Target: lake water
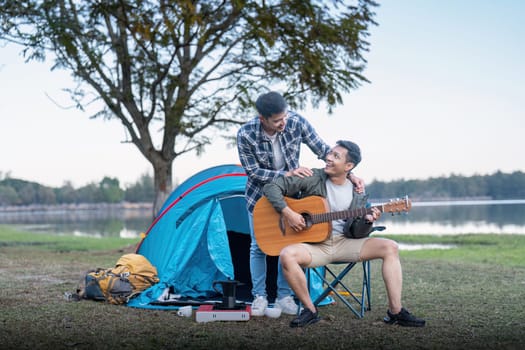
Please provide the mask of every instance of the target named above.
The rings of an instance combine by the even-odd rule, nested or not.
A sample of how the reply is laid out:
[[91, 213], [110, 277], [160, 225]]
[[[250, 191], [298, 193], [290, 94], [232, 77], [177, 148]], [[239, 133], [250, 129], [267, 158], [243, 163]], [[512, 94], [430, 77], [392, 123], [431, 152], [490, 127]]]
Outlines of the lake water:
[[0, 224], [6, 224], [19, 227], [30, 232], [58, 234], [81, 236], [106, 237], [137, 238], [148, 229], [152, 221], [152, 213], [151, 209], [121, 209], [113, 210], [105, 208], [100, 210], [58, 210], [34, 211], [4, 212], [0, 211]]
[[392, 216], [384, 214], [378, 222], [387, 227], [384, 233], [395, 234], [435, 234], [439, 235], [476, 233], [481, 234], [525, 234], [525, 200], [502, 200], [500, 201], [465, 201], [443, 202], [413, 202], [410, 213]]
[[[409, 213], [392, 216], [386, 214], [381, 217], [377, 224], [386, 226], [385, 234], [435, 234], [439, 235], [477, 233], [487, 234], [491, 233], [500, 234], [525, 234], [525, 200], [513, 200], [511, 201], [473, 201], [451, 202], [413, 202]], [[97, 237], [108, 236], [128, 238], [138, 238], [141, 232], [146, 232], [151, 223], [151, 210], [103, 210], [99, 211], [87, 210], [76, 211], [46, 212], [22, 212], [10, 213], [0, 212], [0, 224], [14, 225], [36, 233], [47, 233]]]

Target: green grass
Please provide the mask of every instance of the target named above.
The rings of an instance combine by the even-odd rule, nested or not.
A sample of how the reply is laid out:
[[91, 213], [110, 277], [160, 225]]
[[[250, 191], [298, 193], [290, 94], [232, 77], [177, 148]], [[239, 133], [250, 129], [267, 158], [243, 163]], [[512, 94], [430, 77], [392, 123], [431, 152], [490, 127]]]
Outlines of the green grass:
[[53, 251], [57, 252], [62, 251], [95, 251], [117, 249], [129, 245], [136, 244], [140, 239], [126, 239], [115, 237], [104, 237], [102, 238], [66, 235], [39, 234], [17, 230], [16, 228], [4, 225], [0, 225], [0, 246], [32, 246], [39, 247], [39, 249]]
[[[403, 281], [403, 304], [415, 314], [428, 320], [425, 328], [415, 329], [386, 325], [382, 322], [387, 306], [380, 261], [372, 261], [372, 310], [359, 320], [339, 303], [321, 308], [322, 322], [303, 329], [291, 329], [288, 325], [292, 316], [282, 316], [277, 319], [255, 317], [246, 322], [221, 322], [197, 323], [192, 319], [178, 317], [173, 311], [136, 309], [90, 301], [68, 302], [63, 298], [64, 292], [73, 291], [85, 270], [96, 267], [111, 267], [123, 253], [132, 251], [138, 240], [43, 235], [17, 231], [6, 226], [0, 226], [0, 349], [281, 349], [520, 349], [525, 346], [523, 321], [525, 317], [525, 237], [517, 235], [387, 236], [399, 242], [419, 244], [453, 244], [455, 248], [444, 250], [402, 251]], [[349, 283], [360, 282], [359, 274], [354, 272]]]
[[481, 234], [472, 234], [468, 235], [441, 236], [431, 235], [406, 235], [384, 236], [393, 239], [400, 243], [423, 244], [441, 244], [455, 246], [451, 249], [420, 250], [402, 252], [401, 255], [407, 257], [444, 260], [468, 263], [485, 263], [496, 264], [504, 266], [525, 266], [525, 235], [503, 235]]
[[[502, 235], [480, 234], [443, 236], [433, 235], [394, 235], [374, 236], [389, 238], [401, 243], [412, 244], [439, 244], [455, 246], [453, 249], [427, 249], [411, 251], [402, 251], [401, 256], [406, 257], [433, 259], [444, 259], [452, 261], [457, 261], [477, 263], [495, 263], [505, 266], [525, 266], [525, 235]], [[137, 244], [141, 239], [126, 239], [115, 237], [105, 237], [101, 238], [91, 237], [80, 237], [64, 235], [38, 234], [18, 230], [9, 226], [0, 226], [0, 245], [6, 246], [29, 245], [52, 251], [93, 251], [117, 249], [125, 246]]]

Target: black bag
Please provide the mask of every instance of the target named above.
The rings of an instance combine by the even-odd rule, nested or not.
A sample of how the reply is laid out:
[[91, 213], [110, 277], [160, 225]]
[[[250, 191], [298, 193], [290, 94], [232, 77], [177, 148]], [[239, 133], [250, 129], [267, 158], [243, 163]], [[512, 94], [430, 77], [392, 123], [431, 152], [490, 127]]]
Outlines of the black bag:
[[384, 226], [373, 226], [373, 223], [367, 223], [363, 218], [359, 217], [352, 220], [348, 220], [345, 224], [343, 231], [344, 236], [348, 238], [355, 239], [364, 238], [369, 236], [372, 232], [377, 231], [382, 231], [387, 228]]
[[373, 223], [367, 223], [365, 219], [360, 217], [358, 217], [352, 220], [347, 220], [343, 229], [343, 233], [347, 238], [358, 239], [368, 237], [373, 230], [374, 232]]

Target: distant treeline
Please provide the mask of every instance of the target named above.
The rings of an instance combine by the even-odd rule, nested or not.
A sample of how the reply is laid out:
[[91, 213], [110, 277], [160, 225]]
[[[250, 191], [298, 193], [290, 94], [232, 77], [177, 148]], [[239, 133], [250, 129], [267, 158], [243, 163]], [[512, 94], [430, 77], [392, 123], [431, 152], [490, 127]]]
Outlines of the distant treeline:
[[499, 171], [491, 175], [478, 175], [467, 177], [465, 176], [453, 175], [446, 177], [440, 177], [423, 180], [399, 180], [387, 182], [375, 181], [366, 186], [371, 198], [382, 199], [391, 198], [395, 198], [407, 195], [413, 200], [423, 201], [428, 200], [488, 199], [498, 200], [507, 199], [525, 199], [525, 173], [518, 171], [510, 173], [504, 173]]
[[[378, 199], [398, 198], [407, 195], [413, 200], [493, 199], [525, 199], [525, 173], [517, 171], [512, 173], [497, 172], [491, 175], [477, 175], [469, 177], [454, 175], [423, 180], [399, 180], [387, 182], [374, 181], [366, 186], [371, 198]], [[137, 182], [122, 189], [118, 179], [106, 177], [99, 183], [93, 183], [76, 189], [67, 183], [61, 187], [53, 188], [41, 185], [37, 183], [8, 177], [0, 181], [0, 206], [24, 205], [39, 204], [43, 205], [89, 203], [112, 203], [129, 202], [134, 203], [153, 202], [154, 198], [153, 178], [146, 174], [141, 176]]]
[[124, 189], [122, 188], [118, 179], [106, 177], [99, 183], [92, 183], [76, 189], [69, 182], [58, 188], [53, 188], [41, 185], [37, 183], [13, 178], [6, 178], [0, 181], [0, 206], [25, 205], [37, 204], [42, 205], [68, 204], [91, 203], [111, 203], [130, 202], [134, 203], [149, 202], [153, 202], [154, 198], [154, 191], [153, 178], [149, 175], [142, 175], [137, 182]]

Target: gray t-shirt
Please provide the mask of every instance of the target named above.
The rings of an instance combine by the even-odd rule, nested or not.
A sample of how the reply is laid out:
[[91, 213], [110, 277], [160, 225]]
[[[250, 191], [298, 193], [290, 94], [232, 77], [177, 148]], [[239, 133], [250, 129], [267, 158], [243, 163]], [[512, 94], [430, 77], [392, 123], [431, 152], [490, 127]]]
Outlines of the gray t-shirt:
[[284, 157], [281, 146], [280, 145], [278, 137], [278, 133], [275, 133], [275, 134], [271, 136], [264, 132], [269, 139], [271, 140], [273, 152], [274, 160], [274, 170], [284, 170], [285, 166], [285, 162]]
[[[328, 180], [326, 181], [327, 197], [331, 212], [347, 210], [352, 202], [353, 192], [353, 186], [351, 182], [347, 178], [343, 185], [335, 185], [332, 181]], [[332, 234], [335, 235], [342, 234], [345, 223], [345, 220], [333, 220], [332, 223]]]

